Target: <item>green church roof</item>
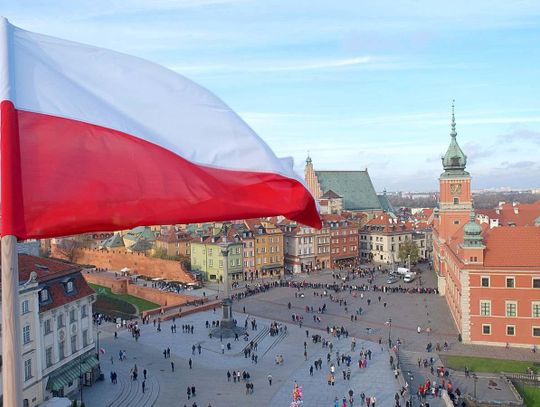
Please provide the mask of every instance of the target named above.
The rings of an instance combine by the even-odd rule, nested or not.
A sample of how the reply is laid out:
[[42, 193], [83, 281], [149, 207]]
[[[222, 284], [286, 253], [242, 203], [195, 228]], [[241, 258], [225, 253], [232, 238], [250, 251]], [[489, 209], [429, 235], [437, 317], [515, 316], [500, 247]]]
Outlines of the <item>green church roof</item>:
[[379, 195], [378, 194], [378, 198], [384, 212], [391, 213], [395, 214], [395, 210], [389, 200], [386, 194], [386, 192], [383, 193], [385, 194]]
[[471, 247], [482, 246], [483, 242], [483, 239], [481, 235], [482, 231], [482, 227], [475, 221], [475, 213], [471, 210], [470, 214], [470, 218], [468, 223], [464, 225], [464, 238], [463, 245], [466, 247]]
[[324, 192], [331, 190], [343, 197], [343, 209], [348, 210], [362, 210], [383, 209], [372, 183], [367, 170], [365, 171], [315, 171], [323, 194]]
[[467, 156], [464, 154], [456, 140], [457, 135], [454, 111], [454, 104], [452, 104], [452, 122], [451, 141], [446, 153], [442, 158], [442, 162], [444, 170], [446, 175], [469, 175], [465, 170], [467, 160]]

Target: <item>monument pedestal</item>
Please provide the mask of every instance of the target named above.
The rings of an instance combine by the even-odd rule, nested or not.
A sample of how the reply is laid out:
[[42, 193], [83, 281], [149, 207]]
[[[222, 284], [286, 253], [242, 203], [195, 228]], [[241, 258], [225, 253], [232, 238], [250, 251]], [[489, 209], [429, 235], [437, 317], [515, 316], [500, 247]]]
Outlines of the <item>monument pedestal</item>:
[[230, 298], [225, 298], [222, 302], [222, 318], [220, 322], [220, 326], [213, 329], [211, 332], [213, 338], [228, 338], [235, 337], [235, 335], [241, 336], [245, 334], [246, 330], [242, 327], [238, 327], [235, 322], [233, 318], [232, 311], [232, 302]]

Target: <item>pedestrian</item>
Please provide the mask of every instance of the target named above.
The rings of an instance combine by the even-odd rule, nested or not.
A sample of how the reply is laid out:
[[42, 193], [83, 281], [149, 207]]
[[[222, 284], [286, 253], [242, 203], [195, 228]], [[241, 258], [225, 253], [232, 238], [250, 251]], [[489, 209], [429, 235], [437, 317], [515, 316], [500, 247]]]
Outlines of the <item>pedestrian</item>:
[[187, 395], [189, 401], [191, 397], [191, 389], [188, 385], [187, 390]]
[[231, 375], [230, 371], [227, 371], [227, 380], [229, 383], [231, 379]]
[[171, 367], [173, 373], [174, 371], [174, 363], [175, 362], [171, 361]]
[[143, 380], [142, 383], [142, 392], [144, 395], [145, 391], [145, 385], [146, 387], [145, 382], [145, 380]]
[[192, 359], [190, 358], [188, 362], [189, 364], [189, 369], [192, 369]]
[[196, 390], [195, 386], [191, 386], [191, 389], [192, 397], [195, 397], [196, 395]]
[[272, 375], [270, 374], [269, 373], [267, 377], [269, 384], [270, 387], [272, 384]]

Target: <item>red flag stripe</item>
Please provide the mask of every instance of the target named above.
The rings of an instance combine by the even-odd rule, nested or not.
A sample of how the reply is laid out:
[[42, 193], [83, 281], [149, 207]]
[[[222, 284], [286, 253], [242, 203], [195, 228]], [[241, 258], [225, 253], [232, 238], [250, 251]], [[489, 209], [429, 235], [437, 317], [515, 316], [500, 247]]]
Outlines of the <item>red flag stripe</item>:
[[[299, 181], [273, 173], [217, 169], [195, 164], [157, 145], [118, 131], [78, 121], [37, 113], [15, 110], [11, 102], [5, 100], [2, 104], [2, 171], [19, 166], [21, 174], [13, 173], [9, 180], [15, 180], [20, 174], [20, 195], [19, 206], [2, 203], [3, 235], [13, 234], [20, 238], [40, 238], [99, 230], [107, 231], [129, 228], [139, 225], [183, 223], [239, 219], [263, 216], [280, 215], [320, 228], [320, 219], [312, 197]], [[20, 133], [20, 156], [25, 158], [18, 163], [6, 163], [5, 147], [11, 151], [17, 147], [4, 145], [5, 131], [15, 132], [17, 119]]]

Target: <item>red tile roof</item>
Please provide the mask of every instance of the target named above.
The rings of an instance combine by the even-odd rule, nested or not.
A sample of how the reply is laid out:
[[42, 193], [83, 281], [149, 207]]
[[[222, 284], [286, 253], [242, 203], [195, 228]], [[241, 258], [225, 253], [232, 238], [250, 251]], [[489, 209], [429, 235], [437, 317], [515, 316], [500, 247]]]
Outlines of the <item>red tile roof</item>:
[[487, 230], [484, 236], [484, 243], [486, 247], [484, 258], [484, 267], [534, 267], [540, 269], [540, 227], [528, 226], [518, 226], [514, 227], [499, 227]]
[[477, 213], [487, 216], [491, 219], [499, 219], [499, 224], [502, 226], [508, 226], [512, 225], [517, 226], [534, 226], [535, 219], [540, 216], [540, 200], [535, 202], [526, 204], [520, 203], [512, 204], [514, 203], [505, 203], [497, 208], [493, 209], [478, 209]]
[[[21, 283], [29, 279], [32, 272], [36, 272], [39, 286], [48, 288], [50, 297], [52, 301], [44, 304], [40, 304], [40, 311], [44, 311], [55, 308], [92, 294], [95, 292], [85, 281], [81, 274], [81, 269], [78, 265], [48, 258], [39, 257], [23, 254], [19, 254], [19, 279]], [[64, 282], [68, 280], [73, 281], [75, 289], [72, 294], [65, 293]]]

